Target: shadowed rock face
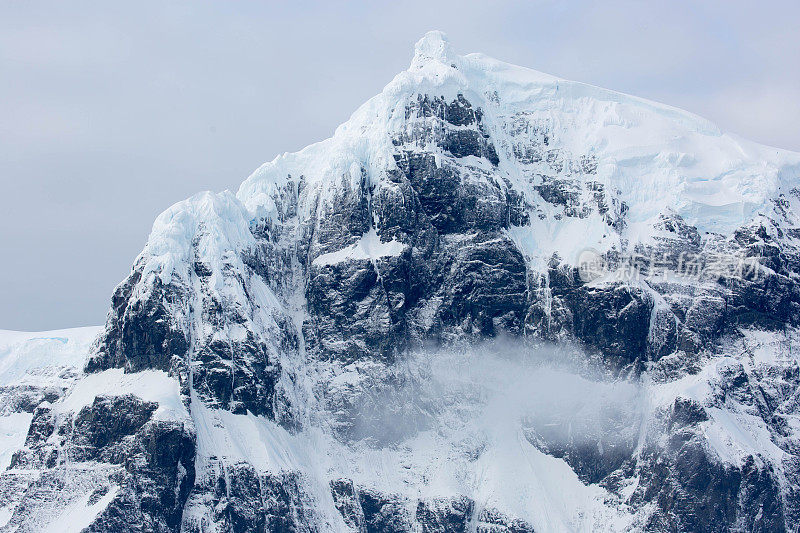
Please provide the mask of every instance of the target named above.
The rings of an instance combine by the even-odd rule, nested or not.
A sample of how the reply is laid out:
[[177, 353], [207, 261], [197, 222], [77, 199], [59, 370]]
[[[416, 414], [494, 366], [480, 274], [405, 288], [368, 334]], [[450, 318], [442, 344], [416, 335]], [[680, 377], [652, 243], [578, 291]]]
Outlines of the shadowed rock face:
[[75, 415], [64, 415], [42, 405], [35, 409], [24, 447], [13, 456], [10, 468], [17, 474], [3, 478], [4, 489], [15, 488], [16, 509], [7, 526], [25, 530], [37, 530], [38, 521], [49, 512], [74, 505], [70, 500], [76, 490], [87, 495], [87, 506], [106, 499], [95, 518], [86, 525], [90, 531], [174, 531], [179, 529], [185, 501], [194, 483], [195, 436], [182, 424], [158, 420], [153, 415], [158, 405], [152, 402], [145, 402], [133, 395], [111, 397], [99, 396]]
[[[251, 212], [224, 195], [195, 199], [169, 218], [169, 224], [188, 224], [187, 233], [146, 249], [114, 294], [107, 324], [84, 369], [89, 375], [121, 368], [130, 376], [156, 371], [173, 379], [186, 415], [174, 415], [175, 407], [130, 394], [100, 395], [74, 413], [59, 407], [65, 388], [25, 385], [0, 389], [4, 413], [31, 413], [28, 436], [0, 481], [0, 496], [13, 512], [7, 527], [34, 531], [37, 511], [54, 512], [77, 501], [52, 495], [73, 482], [98, 511], [86, 527], [91, 531], [191, 531], [532, 532], [545, 517], [516, 517], [509, 502], [483, 500], [474, 493], [433, 495], [403, 486], [378, 488], [358, 477], [364, 473], [327, 470], [293, 447], [306, 430], [318, 430], [342, 445], [374, 450], [402, 450], [409, 438], [438, 428], [438, 399], [422, 395], [419, 377], [408, 371], [409, 354], [426, 348], [464, 346], [499, 337], [527, 343], [552, 342], [580, 346], [583, 368], [598, 366], [606, 379], [630, 379], [651, 394], [644, 419], [617, 412], [603, 413], [604, 427], [570, 427], [566, 439], [557, 419], [538, 425], [522, 419], [515, 437], [569, 466], [581, 483], [605, 490], [603, 504], [625, 520], [593, 526], [648, 531], [784, 531], [800, 525], [800, 440], [796, 434], [800, 372], [795, 354], [800, 316], [800, 228], [794, 226], [798, 190], [778, 193], [772, 210], [745, 221], [730, 236], [703, 232], [669, 208], [648, 220], [649, 240], [629, 240], [630, 206], [602, 174], [602, 161], [592, 149], [581, 153], [559, 141], [561, 125], [522, 111], [501, 115], [498, 93], [460, 93], [447, 97], [430, 90], [402, 99], [383, 140], [386, 153], [370, 153], [336, 176], [320, 180], [315, 164], [277, 177]], [[614, 237], [598, 256], [605, 266], [601, 276], [588, 279], [557, 240], [586, 233]], [[749, 436], [733, 443], [714, 436], [726, 422]], [[746, 269], [715, 269], [720, 258], [745, 258]], [[482, 458], [482, 447], [462, 445], [473, 463]], [[177, 261], [152, 264], [168, 252], [181, 252]], [[580, 234], [549, 234], [560, 227], [579, 227]], [[387, 162], [376, 171], [373, 158]]]
[[163, 285], [159, 278], [154, 278], [148, 287], [149, 291], [145, 298], [136, 298], [132, 292], [138, 289], [141, 281], [140, 272], [135, 268], [131, 275], [115, 289], [112, 299], [112, 309], [108, 319], [114, 322], [102, 339], [97, 351], [86, 368], [90, 371], [118, 367], [125, 367], [133, 371], [148, 369], [168, 370], [172, 363], [172, 356], [185, 360], [187, 355], [189, 344], [184, 325], [180, 321], [171, 305], [186, 306], [188, 289], [177, 284]]
[[749, 531], [782, 531], [787, 525], [779, 497], [780, 491], [776, 484], [775, 474], [769, 466], [755, 465], [756, 459], [749, 457], [737, 468], [715, 462], [709, 456], [697, 432], [698, 425], [708, 420], [703, 408], [689, 401], [678, 399], [665, 419], [669, 437], [663, 445], [647, 445], [637, 466], [643, 482], [634, 494], [633, 501], [639, 503], [656, 502], [658, 509], [649, 519], [647, 527], [656, 530], [707, 531], [725, 531], [736, 527]]

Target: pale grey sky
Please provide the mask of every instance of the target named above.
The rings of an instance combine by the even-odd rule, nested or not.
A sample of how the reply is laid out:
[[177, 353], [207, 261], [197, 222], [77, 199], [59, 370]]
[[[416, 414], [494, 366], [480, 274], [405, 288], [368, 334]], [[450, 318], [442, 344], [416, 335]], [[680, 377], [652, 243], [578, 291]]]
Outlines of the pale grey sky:
[[414, 42], [429, 29], [443, 29], [457, 52], [479, 52], [538, 70], [668, 103], [701, 114], [728, 130], [763, 143], [800, 151], [800, 2], [795, 1], [501, 2], [424, 2], [113, 2], [5, 1], [0, 8], [0, 329], [41, 330], [103, 323], [114, 286], [126, 276], [158, 213], [173, 203], [202, 190], [234, 189], [260, 163], [324, 138], [411, 61]]

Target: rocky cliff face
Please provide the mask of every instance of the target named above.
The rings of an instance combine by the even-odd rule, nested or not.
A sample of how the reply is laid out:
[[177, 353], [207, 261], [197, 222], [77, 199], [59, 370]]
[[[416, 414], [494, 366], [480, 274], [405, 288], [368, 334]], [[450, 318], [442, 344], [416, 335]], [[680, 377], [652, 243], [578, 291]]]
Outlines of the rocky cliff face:
[[202, 193], [163, 212], [130, 275], [115, 289], [109, 318], [85, 361], [74, 360], [57, 374], [57, 357], [8, 380], [1, 396], [5, 416], [29, 425], [26, 436], [7, 439], [8, 467], [0, 479], [5, 530], [32, 531], [70, 521], [89, 531], [607, 531], [785, 531], [800, 527], [800, 450], [798, 328], [800, 317], [800, 156], [733, 139], [698, 117], [654, 103], [552, 77], [476, 55], [456, 56], [442, 35], [433, 31], [418, 43], [412, 65], [340, 127], [332, 138], [264, 165], [243, 183], [238, 193]]

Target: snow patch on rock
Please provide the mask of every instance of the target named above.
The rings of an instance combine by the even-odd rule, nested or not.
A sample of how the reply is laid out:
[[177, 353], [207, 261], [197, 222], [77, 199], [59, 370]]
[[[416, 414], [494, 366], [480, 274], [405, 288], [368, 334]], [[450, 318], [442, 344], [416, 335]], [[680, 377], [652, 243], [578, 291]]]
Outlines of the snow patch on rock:
[[373, 227], [366, 233], [357, 242], [345, 248], [334, 252], [323, 254], [314, 259], [313, 264], [317, 266], [331, 266], [349, 260], [353, 260], [368, 259], [372, 260], [384, 257], [395, 257], [401, 254], [405, 248], [404, 244], [394, 239], [388, 242], [382, 242]]

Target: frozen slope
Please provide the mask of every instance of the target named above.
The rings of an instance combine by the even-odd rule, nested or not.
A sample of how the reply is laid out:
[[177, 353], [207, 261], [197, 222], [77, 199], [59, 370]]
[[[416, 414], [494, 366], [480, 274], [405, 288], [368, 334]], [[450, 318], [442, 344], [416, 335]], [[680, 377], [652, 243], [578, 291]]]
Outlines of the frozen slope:
[[81, 369], [89, 353], [91, 345], [101, 331], [102, 327], [92, 326], [80, 328], [40, 332], [25, 332], [0, 330], [0, 385], [8, 386], [37, 381], [36, 375], [47, 375], [53, 368]]

